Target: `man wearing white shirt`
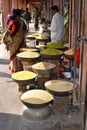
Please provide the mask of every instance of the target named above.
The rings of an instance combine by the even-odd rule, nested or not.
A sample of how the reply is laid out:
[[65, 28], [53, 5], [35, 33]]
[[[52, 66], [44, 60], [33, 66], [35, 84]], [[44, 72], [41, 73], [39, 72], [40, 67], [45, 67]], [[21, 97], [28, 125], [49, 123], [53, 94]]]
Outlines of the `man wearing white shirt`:
[[53, 6], [49, 9], [51, 9], [52, 16], [52, 20], [51, 25], [52, 26], [48, 27], [48, 31], [49, 29], [51, 33], [51, 42], [58, 43], [60, 40], [61, 42], [61, 40], [64, 36], [64, 23], [63, 16], [57, 12], [59, 11], [58, 6]]

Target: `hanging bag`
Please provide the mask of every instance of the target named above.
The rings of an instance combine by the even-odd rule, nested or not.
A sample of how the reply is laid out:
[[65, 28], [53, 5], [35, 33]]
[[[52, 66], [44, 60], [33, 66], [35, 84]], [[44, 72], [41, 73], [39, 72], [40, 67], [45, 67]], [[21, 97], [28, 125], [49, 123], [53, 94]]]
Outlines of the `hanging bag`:
[[8, 46], [12, 44], [12, 37], [10, 35], [10, 30], [8, 28], [7, 30], [3, 35], [2, 42], [6, 45]]

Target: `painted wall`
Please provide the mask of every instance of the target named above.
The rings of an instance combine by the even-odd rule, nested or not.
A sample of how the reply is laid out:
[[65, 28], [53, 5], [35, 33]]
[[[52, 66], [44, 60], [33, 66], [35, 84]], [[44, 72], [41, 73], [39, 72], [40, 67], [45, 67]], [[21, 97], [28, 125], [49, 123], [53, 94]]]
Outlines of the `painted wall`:
[[3, 0], [2, 3], [3, 10], [2, 11], [3, 17], [3, 21], [4, 31], [6, 31], [7, 27], [6, 22], [6, 18], [11, 8], [18, 8], [25, 7], [26, 9], [26, 3], [20, 2], [20, 0]]
[[[10, 2], [9, 0], [3, 0], [2, 4], [3, 8], [2, 9], [3, 21], [4, 31], [5, 31], [7, 27], [6, 22], [6, 18], [8, 13], [10, 9], [9, 1]], [[5, 3], [6, 3], [6, 4], [5, 5]]]

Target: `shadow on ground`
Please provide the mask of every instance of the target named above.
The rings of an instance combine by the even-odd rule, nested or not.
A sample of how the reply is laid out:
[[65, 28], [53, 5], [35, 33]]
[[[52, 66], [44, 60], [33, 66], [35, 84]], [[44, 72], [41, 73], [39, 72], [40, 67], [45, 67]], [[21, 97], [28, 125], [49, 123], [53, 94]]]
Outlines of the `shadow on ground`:
[[5, 65], [9, 64], [9, 60], [7, 59], [0, 59], [0, 64], [7, 64]]
[[7, 78], [5, 77], [10, 78], [11, 78], [11, 75], [7, 73], [3, 72], [0, 72], [0, 77], [2, 77]]
[[44, 121], [46, 120], [42, 121], [30, 121], [25, 119], [22, 115], [11, 114], [7, 113], [9, 114], [5, 113], [0, 113], [0, 130], [60, 130], [60, 123], [58, 122], [54, 123], [56, 122], [52, 122], [52, 120], [48, 121]]

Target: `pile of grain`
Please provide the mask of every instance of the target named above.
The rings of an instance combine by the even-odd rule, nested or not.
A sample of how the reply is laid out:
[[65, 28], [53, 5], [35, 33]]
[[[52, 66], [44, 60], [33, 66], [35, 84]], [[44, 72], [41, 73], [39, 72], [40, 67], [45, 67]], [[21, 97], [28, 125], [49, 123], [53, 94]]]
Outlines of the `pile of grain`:
[[73, 90], [73, 83], [68, 81], [62, 80], [49, 80], [51, 81], [47, 81], [45, 84], [46, 89], [47, 89], [57, 92], [68, 92], [72, 90]]
[[49, 48], [46, 49], [40, 52], [42, 55], [54, 55], [52, 56], [57, 55], [62, 55], [64, 53], [60, 50]]
[[72, 55], [73, 57], [74, 53], [74, 49], [70, 49], [66, 51], [63, 53], [67, 55]]
[[48, 70], [56, 67], [56, 65], [51, 63], [44, 62], [40, 62], [38, 63], [37, 63], [33, 65], [32, 66], [33, 69], [40, 70]]
[[26, 51], [35, 52], [39, 50], [35, 48], [34, 48], [20, 48], [20, 51]]
[[25, 80], [29, 80], [33, 79], [38, 75], [36, 73], [29, 71], [21, 71], [17, 72], [13, 74], [12, 73], [12, 78], [15, 80], [20, 80], [18, 81]]
[[25, 102], [35, 104], [40, 104], [49, 102], [53, 100], [53, 96], [48, 92], [47, 91], [38, 89], [39, 90], [31, 90], [24, 93], [21, 97], [21, 99]]
[[58, 43], [58, 44], [51, 42], [50, 42], [45, 46], [49, 48], [51, 48], [62, 49], [66, 48], [61, 44], [63, 43]]
[[22, 58], [36, 58], [40, 56], [41, 55], [37, 52], [24, 51], [24, 52], [19, 53], [18, 52], [17, 57]]

